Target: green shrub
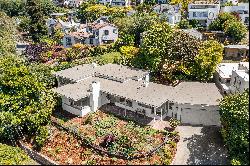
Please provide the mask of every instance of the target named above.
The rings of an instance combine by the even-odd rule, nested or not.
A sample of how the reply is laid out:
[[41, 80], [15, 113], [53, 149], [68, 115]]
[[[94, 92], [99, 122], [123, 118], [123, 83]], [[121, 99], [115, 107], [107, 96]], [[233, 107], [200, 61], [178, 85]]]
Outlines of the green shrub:
[[32, 160], [26, 155], [24, 151], [23, 151], [18, 147], [14, 147], [4, 144], [0, 143], [0, 165], [22, 165], [29, 164]]
[[35, 147], [39, 149], [43, 146], [49, 135], [49, 134], [48, 130], [46, 126], [43, 126], [38, 129], [38, 133], [35, 138]]
[[171, 118], [169, 121], [171, 127], [175, 129], [180, 123], [180, 121], [174, 118]]
[[230, 157], [235, 160], [231, 160], [235, 164], [239, 163], [243, 165], [248, 165], [249, 163], [249, 139], [248, 141], [249, 135], [249, 90], [247, 90], [242, 94], [237, 94], [231, 95], [224, 97], [222, 101], [220, 103], [220, 111], [222, 127], [222, 135], [226, 144], [228, 148]]
[[224, 30], [226, 35], [232, 38], [234, 43], [238, 43], [239, 42], [246, 36], [247, 30], [246, 26], [240, 21], [226, 21], [224, 26], [225, 26]]
[[188, 20], [184, 19], [183, 19], [177, 24], [180, 29], [189, 29], [193, 27], [190, 25]]
[[232, 159], [231, 162], [232, 165], [241, 165], [241, 162], [240, 161], [236, 159]]

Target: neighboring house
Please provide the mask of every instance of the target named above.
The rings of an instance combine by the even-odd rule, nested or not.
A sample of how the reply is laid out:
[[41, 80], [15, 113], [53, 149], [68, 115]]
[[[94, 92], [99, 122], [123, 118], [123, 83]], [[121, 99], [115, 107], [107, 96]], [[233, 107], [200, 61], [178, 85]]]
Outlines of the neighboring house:
[[241, 20], [245, 25], [249, 25], [249, 3], [238, 3], [237, 5], [229, 6], [225, 6], [221, 8], [221, 12], [231, 12], [229, 13], [233, 12], [238, 13]]
[[181, 30], [188, 34], [198, 39], [202, 40], [202, 36], [203, 38], [202, 33], [195, 29], [183, 29]]
[[241, 60], [248, 58], [249, 58], [249, 46], [245, 45], [226, 45], [228, 46], [224, 46], [224, 57], [223, 59]]
[[112, 0], [111, 2], [111, 6], [126, 6], [124, 7], [130, 6], [130, 0]]
[[83, 2], [85, 0], [65, 0], [64, 2], [64, 6], [67, 6], [76, 8], [80, 6]]
[[77, 31], [80, 27], [80, 23], [75, 22], [72, 17], [71, 14], [68, 14], [68, 18], [67, 21], [63, 21], [59, 18], [58, 17], [58, 16], [62, 16], [66, 14], [64, 13], [52, 13], [51, 15], [52, 17], [48, 19], [47, 18], [47, 22], [48, 34], [51, 35], [55, 30], [56, 29], [60, 29], [63, 31], [61, 32], [67, 33], [72, 30], [76, 30]]
[[76, 44], [80, 43], [83, 44], [87, 44], [86, 41], [86, 39], [90, 37], [90, 34], [85, 32], [69, 32], [71, 33], [66, 33], [63, 38], [63, 45], [65, 48], [69, 48]]
[[184, 82], [181, 83], [175, 87], [154, 83], [149, 81], [149, 72], [144, 70], [137, 69], [115, 64], [109, 64], [98, 66], [95, 64], [85, 64], [53, 73], [57, 77], [58, 87], [53, 89], [53, 91], [61, 96], [62, 100], [62, 108], [71, 113], [82, 117], [88, 113], [97, 111], [101, 106], [110, 103], [125, 109], [156, 119], [162, 120], [166, 117], [175, 117], [183, 123], [209, 125], [220, 125], [219, 106], [218, 108], [219, 100], [222, 96], [214, 83]]
[[181, 21], [181, 17], [180, 6], [178, 5], [161, 4], [160, 4], [158, 4], [153, 7], [153, 11], [160, 15], [160, 17], [165, 18], [166, 18], [167, 22], [171, 25], [174, 25]]
[[238, 92], [242, 93], [244, 90], [245, 89], [249, 89], [249, 62], [242, 62], [238, 63], [221, 63], [217, 66], [216, 71], [214, 75], [214, 78], [217, 86], [218, 86], [222, 93], [226, 94]]
[[103, 5], [111, 5], [112, 0], [99, 0], [99, 3]]
[[188, 4], [188, 19], [190, 20], [194, 20], [192, 19], [198, 20], [201, 26], [205, 27], [209, 26], [209, 24], [217, 18], [220, 11], [220, 4], [214, 3], [210, 3], [202, 1], [197, 1], [194, 3]]
[[232, 3], [230, 4], [234, 5], [238, 4], [238, 0], [221, 0], [221, 3], [222, 5], [226, 3]]
[[131, 4], [130, 0], [98, 0], [99, 3], [103, 5], [118, 6], [130, 6], [130, 2]]
[[168, 2], [168, 0], [157, 0], [157, 3], [160, 4], [167, 4]]
[[[112, 24], [108, 23], [102, 19], [100, 19], [90, 24], [85, 25], [81, 24], [80, 28], [81, 28], [78, 32], [74, 32], [66, 33], [64, 37], [63, 38], [63, 44], [65, 48], [70, 47], [75, 44], [78, 43], [86, 44], [95, 46], [100, 45], [114, 43], [118, 38], [118, 28]], [[82, 25], [82, 29], [81, 27]]]

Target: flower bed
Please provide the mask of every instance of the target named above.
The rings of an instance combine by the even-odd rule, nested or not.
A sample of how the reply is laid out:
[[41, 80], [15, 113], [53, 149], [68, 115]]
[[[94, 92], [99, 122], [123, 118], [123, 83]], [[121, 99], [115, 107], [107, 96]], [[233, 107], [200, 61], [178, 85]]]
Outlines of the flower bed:
[[[86, 138], [94, 145], [102, 147], [107, 151], [115, 153], [119, 151], [128, 154], [132, 154], [136, 152], [148, 152], [163, 143], [166, 133], [153, 129], [149, 126], [140, 126], [130, 121], [122, 120], [110, 114], [99, 111], [93, 114], [90, 114], [84, 118], [72, 117], [72, 115], [66, 113], [62, 114], [58, 112], [54, 116], [58, 122], [58, 119], [62, 125], [73, 129], [77, 129], [78, 132]], [[150, 156], [144, 158], [128, 160], [120, 158], [111, 157], [94, 150], [86, 146], [78, 139], [71, 134], [51, 126], [51, 135], [42, 149], [41, 152], [60, 164], [170, 164], [176, 151], [176, 140], [170, 140], [177, 133], [169, 134], [170, 141]], [[114, 141], [107, 146], [103, 146], [102, 144], [108, 134], [115, 136], [114, 137]]]

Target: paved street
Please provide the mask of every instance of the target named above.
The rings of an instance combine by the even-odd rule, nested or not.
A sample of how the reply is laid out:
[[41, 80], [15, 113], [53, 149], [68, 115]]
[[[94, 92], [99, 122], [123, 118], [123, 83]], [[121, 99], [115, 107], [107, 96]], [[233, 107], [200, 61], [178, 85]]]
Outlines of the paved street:
[[180, 132], [180, 141], [177, 145], [177, 151], [176, 156], [173, 162], [173, 165], [217, 165], [228, 164], [227, 153], [227, 151], [223, 144], [222, 139], [222, 138], [219, 132], [219, 128], [215, 127], [211, 127], [183, 126], [178, 126], [176, 130]]

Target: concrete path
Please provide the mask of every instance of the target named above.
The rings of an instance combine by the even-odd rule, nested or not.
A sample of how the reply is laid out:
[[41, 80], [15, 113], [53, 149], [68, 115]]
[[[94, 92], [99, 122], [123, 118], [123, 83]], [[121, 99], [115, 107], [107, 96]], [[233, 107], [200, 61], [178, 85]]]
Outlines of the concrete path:
[[177, 152], [174, 161], [171, 163], [174, 165], [221, 165], [228, 164], [227, 151], [222, 141], [222, 138], [219, 132], [219, 128], [215, 127], [206, 127], [182, 126], [178, 126], [176, 130], [180, 132], [180, 140], [178, 144], [177, 145]]

